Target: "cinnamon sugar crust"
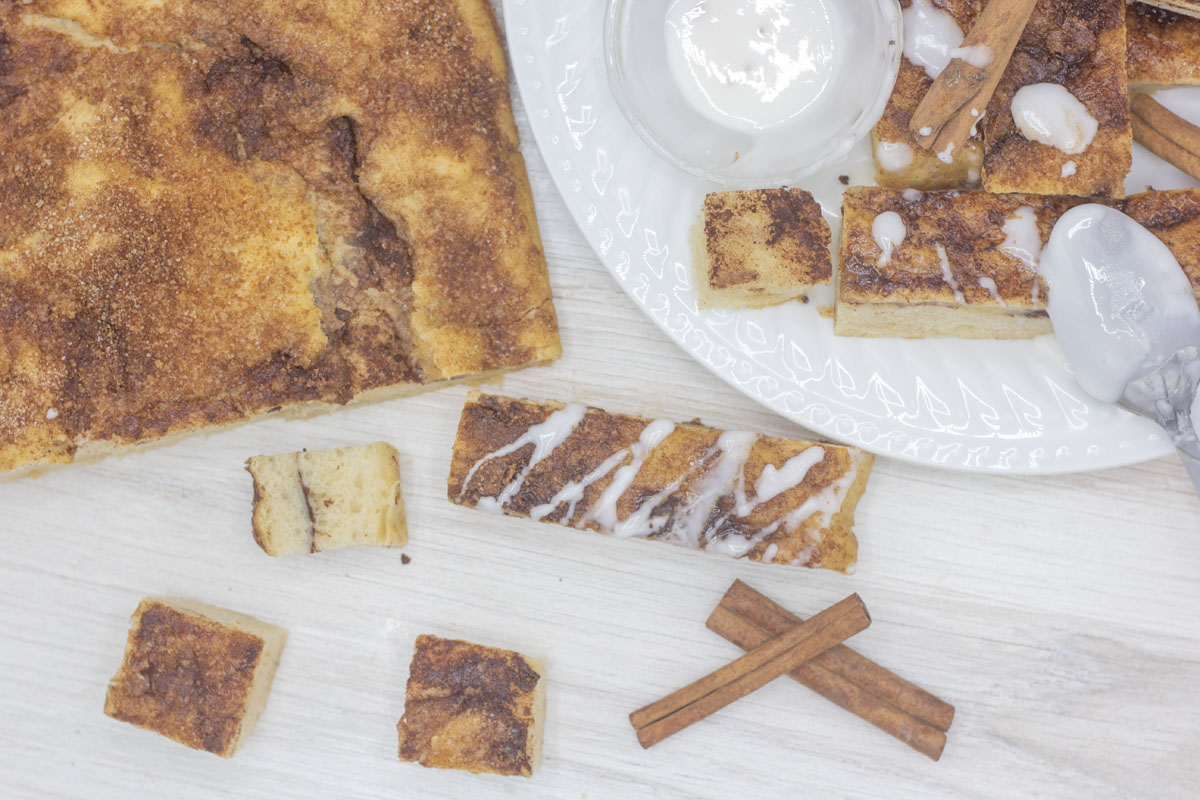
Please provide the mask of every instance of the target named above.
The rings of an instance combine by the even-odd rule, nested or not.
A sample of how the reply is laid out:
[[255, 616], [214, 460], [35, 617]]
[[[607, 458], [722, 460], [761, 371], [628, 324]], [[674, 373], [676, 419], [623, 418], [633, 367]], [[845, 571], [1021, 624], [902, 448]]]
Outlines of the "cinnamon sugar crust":
[[440, 381], [549, 361], [560, 352], [543, 254], [511, 113], [499, 30], [486, 0], [430, 0], [399, 5], [265, 2], [247, 4], [224, 0], [149, 5], [131, 0], [0, 2], [0, 470], [56, 462], [293, 407], [323, 409], [359, 398], [410, 392]]
[[406, 689], [404, 714], [398, 725], [400, 760], [419, 762], [422, 766], [528, 777], [538, 768], [544, 713], [544, 667], [517, 652], [427, 635], [418, 636]]
[[282, 630], [242, 615], [193, 602], [150, 598], [142, 602], [134, 614], [122, 666], [109, 685], [104, 712], [109, 716], [156, 732], [190, 747], [229, 757], [253, 728], [266, 700], [285, 636]]
[[[1041, 0], [1037, 5], [992, 98], [981, 127], [984, 140], [983, 189], [996, 193], [1024, 192], [1036, 194], [1123, 197], [1123, 182], [1131, 163], [1132, 135], [1128, 107], [1125, 23], [1125, 0]], [[1011, 113], [1012, 98], [1020, 88], [1037, 83], [1063, 84], [1096, 120], [1099, 128], [1091, 144], [1082, 153], [1069, 155], [1052, 146], [1026, 139], [1017, 128]], [[1075, 173], [1064, 175], [1063, 165], [1069, 160], [1075, 163]]]
[[1126, 12], [1128, 80], [1131, 86], [1143, 88], [1184, 85], [1200, 85], [1200, 19], [1183, 15], [1141, 2], [1129, 3]]

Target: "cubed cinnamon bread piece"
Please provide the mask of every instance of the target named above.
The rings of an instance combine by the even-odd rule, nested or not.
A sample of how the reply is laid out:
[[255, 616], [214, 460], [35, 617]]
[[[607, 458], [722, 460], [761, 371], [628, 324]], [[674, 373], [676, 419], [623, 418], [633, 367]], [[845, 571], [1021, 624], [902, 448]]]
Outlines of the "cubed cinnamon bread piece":
[[192, 748], [208, 751], [224, 757], [232, 756], [253, 729], [264, 708], [286, 639], [285, 630], [245, 615], [190, 600], [175, 598], [146, 598], [135, 611], [122, 665], [108, 687], [104, 711], [108, 716], [151, 730]]
[[873, 457], [857, 448], [764, 436], [753, 432], [715, 430], [698, 423], [682, 424], [612, 413], [578, 404], [542, 403], [475, 393], [469, 396], [460, 421], [448, 484], [450, 499], [458, 504], [628, 538], [658, 540], [722, 555], [764, 562], [848, 571], [856, 561], [858, 544], [853, 531], [854, 512], [873, 465]]
[[302, 451], [273, 456], [258, 456], [248, 459], [247, 468], [254, 480], [253, 532], [256, 542], [270, 555], [311, 553], [357, 545], [403, 546], [408, 540], [400, 478], [398, 453], [391, 445], [380, 443], [321, 451]]
[[517, 652], [423, 634], [417, 638], [406, 689], [404, 713], [397, 727], [399, 736], [399, 758], [429, 767], [528, 777], [537, 769], [541, 755], [545, 710], [544, 665]]
[[[1125, 18], [1126, 0], [1039, 0], [984, 115], [979, 127], [984, 141], [982, 185], [989, 192], [1058, 195], [1121, 197], [1132, 154], [1132, 135], [1128, 103]], [[1060, 86], [1084, 107], [1096, 124], [1095, 135], [1081, 152], [1067, 153], [1053, 145], [1026, 138], [1014, 120], [1013, 102], [1019, 91], [1043, 83]], [[1057, 113], [1055, 109], [1038, 109], [1038, 114]]]
[[1131, 87], [1144, 88], [1200, 84], [1200, 19], [1186, 16], [1141, 2], [1133, 2], [1127, 7], [1126, 14], [1128, 80]]
[[[1055, 222], [1069, 209], [1089, 200], [1077, 197], [1028, 195], [999, 195], [982, 192], [915, 193], [872, 187], [854, 187], [845, 193], [835, 312], [835, 334], [845, 336], [1028, 338], [1052, 331], [1046, 309], [1046, 287], [1037, 274], [1037, 262]], [[1200, 189], [1161, 192], [1153, 191], [1107, 202], [1149, 229], [1171, 249], [1200, 294]]]
[[812, 286], [826, 283], [831, 279], [830, 230], [821, 213], [821, 208], [809, 192], [797, 189], [779, 188], [709, 193], [703, 202], [702, 219], [694, 233], [693, 249], [699, 306], [703, 308], [726, 307], [761, 307], [803, 297]]

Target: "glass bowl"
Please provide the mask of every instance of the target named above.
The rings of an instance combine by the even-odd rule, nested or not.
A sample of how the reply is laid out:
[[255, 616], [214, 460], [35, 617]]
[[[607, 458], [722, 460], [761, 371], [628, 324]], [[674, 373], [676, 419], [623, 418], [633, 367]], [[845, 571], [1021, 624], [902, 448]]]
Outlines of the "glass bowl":
[[[707, 180], [731, 186], [758, 187], [792, 183], [844, 157], [867, 134], [882, 115], [897, 76], [903, 44], [900, 0], [822, 0], [839, 6], [840, 23], [852, 29], [843, 39], [854, 44], [834, 57], [837, 63], [822, 99], [788, 123], [748, 132], [725, 126], [700, 113], [682, 94], [668, 65], [666, 41], [666, 13], [673, 0], [608, 0], [604, 37], [608, 82], [621, 110], [640, 138], [669, 163]], [[871, 59], [858, 57], [865, 47], [884, 56]], [[840, 99], [853, 98], [851, 102], [836, 102]]]

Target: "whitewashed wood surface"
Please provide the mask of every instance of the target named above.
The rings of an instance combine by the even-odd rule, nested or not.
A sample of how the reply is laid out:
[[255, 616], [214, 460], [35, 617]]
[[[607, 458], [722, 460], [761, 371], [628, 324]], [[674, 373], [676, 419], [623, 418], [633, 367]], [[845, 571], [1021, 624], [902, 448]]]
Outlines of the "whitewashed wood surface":
[[[474, 512], [448, 503], [444, 484], [464, 389], [459, 387], [301, 422], [271, 421], [29, 481], [0, 484], [0, 797], [9, 798], [657, 798], [825, 797], [870, 798], [1200, 798], [1200, 502], [1174, 459], [1095, 474], [1041, 478], [956, 474], [880, 460], [859, 510], [860, 563], [855, 575], [758, 565]], [[704, 628], [704, 619], [732, 579], [741, 578], [799, 613], [810, 613], [859, 591], [875, 620], [853, 646], [958, 706], [943, 759], [935, 764], [789, 680], [780, 680], [647, 752], [638, 747], [626, 713], [735, 657], [739, 651]], [[521, 396], [587, 401], [605, 408], [799, 437], [805, 433], [747, 400], [677, 351], [616, 287], [569, 220], [537, 153], [517, 104], [567, 354], [555, 366], [518, 373], [489, 388]], [[286, 626], [290, 637], [266, 712], [244, 749], [231, 761], [194, 751], [102, 715], [105, 685], [120, 663], [129, 615], [144, 595], [183, 594]], [[396, 733], [413, 639], [423, 631], [518, 649], [549, 661], [549, 701], [544, 764], [531, 781], [428, 769], [396, 760]], [[241, 466], [248, 455], [382, 440], [401, 449], [413, 562], [402, 566], [399, 551], [358, 549], [271, 560], [251, 541], [251, 483]]]

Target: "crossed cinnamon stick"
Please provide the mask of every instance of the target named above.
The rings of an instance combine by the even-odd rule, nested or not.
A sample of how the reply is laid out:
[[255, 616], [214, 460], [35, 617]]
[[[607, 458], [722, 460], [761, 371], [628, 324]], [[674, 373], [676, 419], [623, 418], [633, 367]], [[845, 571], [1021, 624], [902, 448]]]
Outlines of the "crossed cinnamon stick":
[[1135, 94], [1131, 100], [1131, 121], [1135, 140], [1182, 171], [1196, 178], [1200, 178], [1200, 129], [1169, 110], [1148, 94]]
[[643, 747], [650, 747], [785, 673], [799, 682], [935, 760], [940, 758], [955, 709], [950, 705], [841, 644], [843, 640], [866, 628], [871, 620], [860, 598], [854, 594], [805, 622], [739, 580], [733, 583], [707, 621], [708, 628], [748, 651], [746, 655], [682, 689], [629, 715]]

